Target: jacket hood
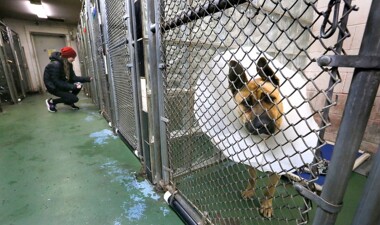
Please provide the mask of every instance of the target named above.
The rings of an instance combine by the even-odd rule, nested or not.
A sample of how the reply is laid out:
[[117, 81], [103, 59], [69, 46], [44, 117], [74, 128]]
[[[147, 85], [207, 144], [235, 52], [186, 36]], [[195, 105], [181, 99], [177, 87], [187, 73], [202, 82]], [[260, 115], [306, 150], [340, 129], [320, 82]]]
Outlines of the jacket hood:
[[59, 52], [52, 52], [49, 58], [49, 59], [53, 61], [58, 60], [56, 61], [61, 61], [61, 56], [60, 58], [61, 53]]

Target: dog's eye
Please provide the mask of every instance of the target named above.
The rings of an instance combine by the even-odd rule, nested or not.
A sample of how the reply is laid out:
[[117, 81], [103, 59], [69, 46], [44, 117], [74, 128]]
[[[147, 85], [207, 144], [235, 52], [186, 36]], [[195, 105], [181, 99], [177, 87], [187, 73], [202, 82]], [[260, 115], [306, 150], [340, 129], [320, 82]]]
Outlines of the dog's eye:
[[249, 98], [245, 98], [242, 103], [242, 105], [243, 105], [248, 108], [251, 108], [253, 105], [252, 99], [248, 97]]
[[269, 104], [274, 103], [275, 98], [266, 93], [262, 93], [260, 99], [260, 101], [264, 102]]

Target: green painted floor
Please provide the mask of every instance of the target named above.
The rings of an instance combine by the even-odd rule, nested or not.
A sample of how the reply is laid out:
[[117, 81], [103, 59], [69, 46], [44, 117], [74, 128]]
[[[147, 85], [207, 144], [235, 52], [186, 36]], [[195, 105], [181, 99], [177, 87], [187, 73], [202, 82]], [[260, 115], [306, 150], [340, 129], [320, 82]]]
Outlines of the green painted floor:
[[86, 96], [80, 96], [80, 111], [73, 111], [66, 106], [59, 104], [58, 113], [49, 113], [46, 109], [44, 101], [48, 95], [32, 95], [23, 100], [19, 105], [3, 105], [3, 111], [0, 115], [0, 225], [7, 225], [161, 225], [182, 225], [183, 223], [164, 201], [162, 195], [154, 192], [152, 186], [145, 180], [137, 179], [135, 175], [140, 168], [140, 163], [123, 142], [113, 135], [104, 118], [98, 114], [95, 106]]

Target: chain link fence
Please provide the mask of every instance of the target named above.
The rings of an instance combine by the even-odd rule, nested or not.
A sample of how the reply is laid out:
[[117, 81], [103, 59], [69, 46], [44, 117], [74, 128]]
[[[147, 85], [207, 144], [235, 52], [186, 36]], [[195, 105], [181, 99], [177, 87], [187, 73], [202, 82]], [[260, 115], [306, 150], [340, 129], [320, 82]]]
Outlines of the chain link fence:
[[[80, 59], [81, 70], [82, 74], [89, 76], [95, 76], [95, 68], [94, 61], [92, 57], [91, 43], [91, 39], [89, 33], [89, 29], [88, 23], [89, 25], [88, 14], [88, 8], [87, 4], [84, 4], [80, 16], [80, 25], [78, 29], [78, 40], [77, 42], [80, 49], [79, 54], [81, 56]], [[98, 87], [97, 82], [92, 82], [89, 84], [85, 84], [85, 91], [92, 99], [98, 108], [100, 108], [100, 103], [97, 91]]]
[[[97, 87], [102, 90], [92, 97], [102, 96], [110, 100], [112, 126], [139, 155], [152, 183], [169, 191], [168, 201], [174, 208], [173, 201], [178, 201], [184, 208], [188, 224], [240, 225], [245, 224], [310, 224], [328, 216], [314, 209], [318, 208], [335, 216], [339, 212], [341, 198], [329, 199], [334, 188], [322, 189], [323, 181], [329, 166], [328, 174], [338, 175], [338, 169], [334, 163], [332, 172], [324, 154], [327, 144], [324, 138], [326, 128], [330, 126], [329, 110], [337, 104], [332, 93], [341, 80], [337, 60], [341, 57], [347, 57], [342, 44], [350, 35], [347, 25], [349, 14], [358, 9], [349, 1], [329, 1], [325, 8], [318, 7], [321, 1], [313, 0], [292, 0], [288, 1], [272, 0], [196, 0], [178, 1], [168, 0], [146, 1], [112, 0], [94, 2], [86, 0], [80, 30], [83, 55], [86, 60], [82, 68], [90, 73], [97, 69], [100, 76], [107, 75]], [[102, 48], [105, 58], [97, 58], [93, 56], [94, 43]], [[88, 35], [82, 31], [88, 28], [101, 27], [99, 35]], [[106, 70], [98, 70], [97, 65], [103, 64]], [[338, 138], [337, 143], [338, 151], [343, 148]], [[146, 102], [147, 106], [143, 110], [140, 102]], [[318, 195], [322, 192], [327, 193], [323, 199]], [[326, 198], [335, 204], [326, 204]], [[354, 139], [361, 140], [358, 132]], [[97, 16], [103, 20], [93, 20]]]

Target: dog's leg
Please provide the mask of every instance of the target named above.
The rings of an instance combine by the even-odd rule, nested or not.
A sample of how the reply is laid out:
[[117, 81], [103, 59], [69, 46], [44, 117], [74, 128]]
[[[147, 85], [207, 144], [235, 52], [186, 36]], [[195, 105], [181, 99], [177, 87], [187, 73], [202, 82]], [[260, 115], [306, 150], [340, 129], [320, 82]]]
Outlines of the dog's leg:
[[257, 176], [256, 171], [254, 168], [250, 167], [249, 166], [248, 170], [250, 177], [248, 181], [248, 183], [247, 187], [242, 193], [242, 197], [243, 199], [247, 199], [252, 198], [255, 194], [255, 188]]
[[281, 176], [275, 173], [272, 173], [269, 178], [267, 189], [265, 192], [265, 200], [264, 198], [261, 202], [260, 212], [264, 217], [269, 218], [273, 216], [273, 208], [272, 203], [276, 187], [279, 181]]

